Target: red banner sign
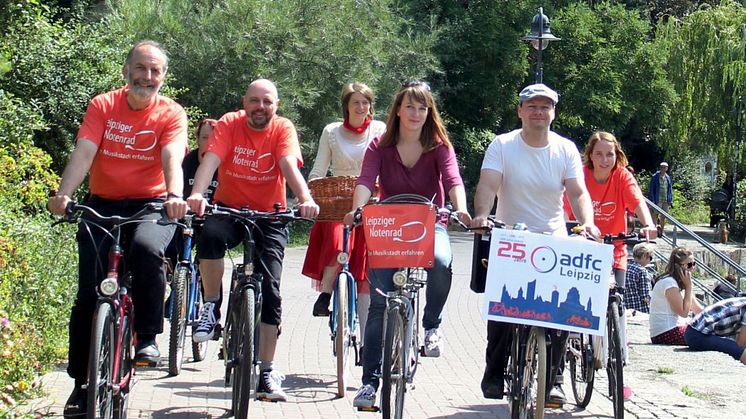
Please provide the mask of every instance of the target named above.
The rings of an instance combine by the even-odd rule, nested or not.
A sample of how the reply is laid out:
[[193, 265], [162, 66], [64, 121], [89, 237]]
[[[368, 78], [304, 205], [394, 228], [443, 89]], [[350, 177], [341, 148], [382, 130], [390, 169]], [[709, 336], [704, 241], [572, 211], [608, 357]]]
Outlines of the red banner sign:
[[367, 248], [368, 265], [372, 268], [395, 268], [418, 267], [431, 268], [434, 263], [434, 234], [437, 208], [430, 204], [404, 203], [395, 204], [382, 204], [368, 205], [363, 208], [362, 219]]

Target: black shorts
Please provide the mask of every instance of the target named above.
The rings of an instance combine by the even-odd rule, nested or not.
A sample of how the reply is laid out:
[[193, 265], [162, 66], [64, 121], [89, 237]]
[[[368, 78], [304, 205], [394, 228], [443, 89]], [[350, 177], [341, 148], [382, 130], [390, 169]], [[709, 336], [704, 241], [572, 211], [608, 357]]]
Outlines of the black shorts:
[[[288, 241], [288, 229], [284, 223], [275, 221], [261, 220], [256, 223], [254, 232], [255, 250], [254, 271], [263, 275], [262, 290], [263, 303], [261, 317], [262, 324], [279, 325], [281, 321], [281, 307], [280, 284], [284, 251]], [[226, 251], [240, 245], [246, 234], [246, 230], [241, 222], [227, 218], [219, 217], [208, 217], [199, 238], [198, 245], [198, 252], [200, 259], [220, 259], [224, 258]]]

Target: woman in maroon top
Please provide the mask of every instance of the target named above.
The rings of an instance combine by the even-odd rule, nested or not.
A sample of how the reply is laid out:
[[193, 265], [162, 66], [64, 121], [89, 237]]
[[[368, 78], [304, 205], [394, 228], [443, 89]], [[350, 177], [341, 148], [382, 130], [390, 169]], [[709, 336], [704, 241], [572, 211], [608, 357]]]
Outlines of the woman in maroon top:
[[[379, 182], [381, 199], [400, 194], [418, 194], [431, 199], [437, 206], [444, 207], [446, 193], [463, 223], [469, 224], [471, 219], [466, 209], [465, 189], [459, 172], [455, 153], [439, 114], [428, 84], [423, 82], [410, 82], [401, 87], [388, 115], [386, 133], [370, 144], [364, 158], [362, 170], [353, 197], [353, 209], [366, 204], [374, 191], [377, 178]], [[428, 269], [426, 296], [427, 304], [424, 309], [423, 326], [425, 330], [425, 356], [440, 357], [442, 346], [442, 335], [439, 329], [441, 314], [450, 290], [452, 253], [446, 226], [438, 224], [435, 233], [435, 263], [433, 268]], [[383, 316], [386, 303], [385, 296], [372, 291], [364, 342], [362, 387], [358, 391], [354, 401], [354, 407], [373, 407], [380, 377]], [[392, 278], [395, 269], [370, 269], [368, 275], [371, 290], [376, 289], [386, 292], [394, 289]], [[354, 210], [345, 216], [345, 224], [352, 224]]]

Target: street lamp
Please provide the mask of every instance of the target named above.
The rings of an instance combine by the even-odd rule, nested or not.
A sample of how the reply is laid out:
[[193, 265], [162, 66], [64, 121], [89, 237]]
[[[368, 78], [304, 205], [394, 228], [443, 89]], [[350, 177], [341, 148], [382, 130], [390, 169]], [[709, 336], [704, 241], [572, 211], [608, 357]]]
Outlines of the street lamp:
[[558, 41], [561, 39], [551, 34], [549, 18], [543, 13], [543, 8], [540, 7], [537, 14], [533, 17], [531, 25], [531, 32], [520, 39], [529, 42], [537, 51], [537, 60], [535, 78], [537, 84], [543, 82], [543, 70], [542, 51], [548, 47], [550, 41]]
[[735, 115], [735, 152], [733, 164], [732, 183], [732, 193], [729, 208], [729, 217], [732, 223], [735, 221], [737, 202], [737, 172], [739, 156], [739, 150], [741, 139], [742, 117], [745, 111], [744, 108], [743, 98], [739, 96], [736, 103], [734, 111]]

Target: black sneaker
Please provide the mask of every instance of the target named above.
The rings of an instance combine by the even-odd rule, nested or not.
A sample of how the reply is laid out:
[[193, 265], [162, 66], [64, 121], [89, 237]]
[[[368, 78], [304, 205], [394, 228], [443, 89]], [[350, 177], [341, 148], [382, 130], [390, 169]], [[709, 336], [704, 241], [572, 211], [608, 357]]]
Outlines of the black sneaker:
[[504, 377], [495, 377], [489, 376], [485, 374], [482, 379], [481, 384], [481, 388], [483, 393], [483, 397], [489, 399], [502, 399], [504, 394]]
[[76, 384], [64, 407], [63, 412], [64, 418], [81, 418], [86, 416], [87, 408], [87, 391], [80, 386]]
[[156, 342], [155, 339], [150, 339], [146, 340], [143, 340], [139, 342], [136, 348], [135, 361], [146, 362], [152, 364], [157, 364], [160, 360], [161, 355]]
[[319, 296], [314, 304], [313, 309], [313, 316], [318, 317], [326, 317], [330, 316], [329, 304], [331, 299], [331, 294], [322, 292]]
[[281, 384], [285, 377], [283, 374], [273, 370], [266, 370], [260, 372], [258, 379], [256, 390], [256, 399], [276, 402], [281, 401], [283, 402], [287, 400], [287, 394], [281, 389]]

